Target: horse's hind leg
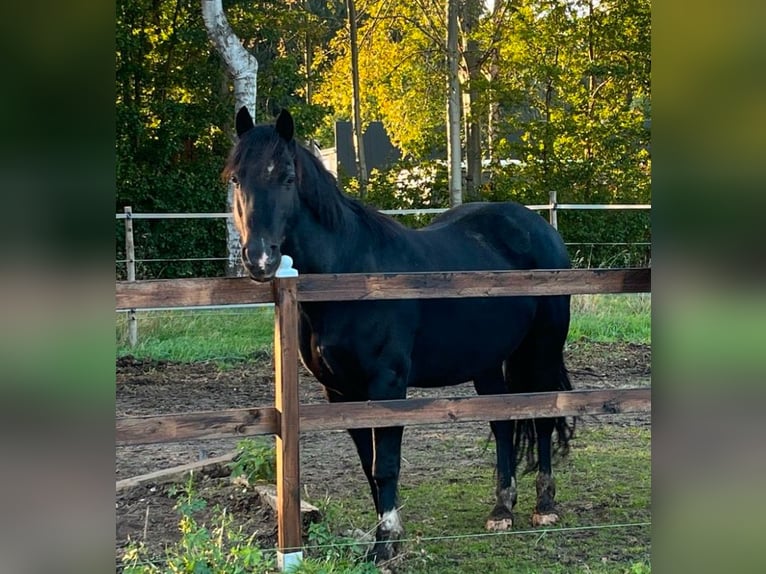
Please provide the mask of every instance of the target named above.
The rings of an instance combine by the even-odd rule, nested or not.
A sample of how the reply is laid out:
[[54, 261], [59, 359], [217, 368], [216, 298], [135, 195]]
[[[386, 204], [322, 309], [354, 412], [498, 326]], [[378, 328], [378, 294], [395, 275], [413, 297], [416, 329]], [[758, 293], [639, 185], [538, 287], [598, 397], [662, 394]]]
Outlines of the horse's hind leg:
[[[541, 298], [534, 325], [521, 345], [513, 353], [507, 363], [507, 374], [511, 392], [543, 392], [572, 390], [563, 359], [563, 348], [567, 333], [569, 321], [568, 297]], [[557, 444], [565, 455], [573, 430], [563, 417], [536, 419], [517, 423], [514, 443], [518, 444], [520, 457], [526, 451], [529, 463], [537, 467], [536, 487], [537, 497], [532, 522], [534, 526], [555, 524], [559, 519], [555, 505], [556, 487], [552, 472], [553, 430], [557, 435]], [[535, 446], [537, 450], [537, 458], [534, 462]]]
[[[496, 468], [497, 472], [496, 497], [496, 503], [486, 522], [486, 529], [492, 531], [510, 530], [513, 525], [513, 509], [517, 500], [517, 492], [515, 474], [515, 455], [513, 449], [513, 437], [514, 425], [513, 421], [491, 421], [490, 425], [496, 441]], [[508, 392], [501, 367], [495, 372], [475, 379], [474, 383], [477, 393], [481, 395], [502, 394]]]
[[534, 420], [537, 440], [538, 454], [538, 471], [536, 479], [536, 486], [537, 502], [532, 517], [532, 523], [535, 527], [555, 524], [559, 518], [555, 508], [555, 498], [556, 492], [555, 481], [552, 474], [551, 452], [552, 438], [555, 420], [549, 418]]

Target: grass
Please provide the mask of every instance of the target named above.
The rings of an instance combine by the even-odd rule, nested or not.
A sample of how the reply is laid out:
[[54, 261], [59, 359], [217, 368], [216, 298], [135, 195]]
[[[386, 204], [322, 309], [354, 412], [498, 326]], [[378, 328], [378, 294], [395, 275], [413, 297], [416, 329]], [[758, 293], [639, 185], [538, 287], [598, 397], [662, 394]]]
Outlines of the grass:
[[[137, 357], [184, 362], [215, 361], [222, 363], [245, 360], [270, 351], [273, 345], [273, 308], [264, 307], [248, 309], [214, 310], [154, 311], [137, 313], [139, 344], [132, 349], [127, 342], [127, 314], [118, 313], [116, 325], [117, 356], [131, 354]], [[618, 295], [576, 295], [572, 297], [572, 316], [569, 341], [588, 340], [602, 342], [620, 342], [651, 343], [651, 296], [647, 294], [622, 294]]]
[[[651, 538], [650, 526], [651, 474], [650, 429], [610, 425], [590, 425], [580, 430], [570, 457], [554, 466], [561, 522], [550, 529], [532, 529], [528, 522], [534, 507], [534, 474], [518, 474], [519, 501], [515, 512], [517, 524], [512, 532], [487, 535], [482, 526], [494, 502], [494, 451], [490, 447], [475, 464], [468, 467], [443, 466], [429, 478], [414, 479], [403, 473], [400, 490], [401, 513], [407, 530], [403, 561], [397, 569], [397, 574], [476, 574], [510, 572], [526, 574], [611, 573], [645, 574], [650, 572]], [[359, 527], [363, 530], [373, 525], [375, 520], [368, 497], [346, 497], [324, 504], [335, 509], [326, 516], [326, 530], [338, 533]], [[448, 451], [454, 446], [447, 440], [432, 442], [434, 451]]]
[[608, 294], [576, 295], [572, 296], [569, 341], [585, 340], [610, 343], [616, 342], [651, 343], [651, 295], [646, 293], [637, 294]]
[[[651, 432], [649, 428], [585, 423], [576, 438], [569, 457], [554, 466], [561, 522], [554, 527], [534, 529], [528, 526], [534, 503], [534, 474], [518, 474], [519, 500], [515, 510], [516, 524], [513, 531], [488, 535], [482, 526], [494, 502], [494, 446], [478, 452], [475, 463], [468, 466], [445, 465], [434, 472], [417, 477], [405, 472], [402, 477], [399, 503], [407, 532], [396, 574], [478, 574], [511, 572], [523, 574], [650, 574], [651, 545]], [[179, 486], [180, 542], [167, 550], [165, 558], [151, 559], [139, 543], [129, 546], [122, 559], [126, 574], [157, 574], [169, 572], [275, 573], [273, 549], [259, 549], [241, 530], [235, 530], [225, 509], [207, 525], [195, 521], [195, 512], [206, 504], [194, 492], [191, 481]], [[375, 521], [369, 497], [344, 495], [337, 498], [326, 497], [314, 501], [322, 510], [323, 521], [310, 526], [303, 565], [296, 574], [374, 574], [378, 570], [362, 560], [364, 549], [345, 533], [353, 529], [369, 530]], [[433, 440], [431, 457], [449, 459], [449, 451], [457, 446], [450, 440]]]
[[[399, 502], [406, 531], [406, 541], [403, 546], [404, 559], [396, 570], [398, 574], [477, 574], [511, 572], [527, 574], [612, 573], [646, 574], [650, 572], [651, 540], [651, 431], [647, 428], [592, 424], [586, 422], [575, 439], [570, 456], [554, 466], [561, 520], [556, 526], [545, 529], [530, 527], [530, 520], [535, 500], [534, 474], [518, 474], [519, 499], [515, 514], [516, 524], [511, 532], [488, 534], [484, 529], [484, 523], [494, 503], [494, 446], [477, 455], [475, 463], [468, 466], [443, 465], [417, 477], [405, 469], [401, 477]], [[368, 496], [354, 496], [346, 494], [323, 504], [333, 512], [325, 512], [324, 528], [339, 538], [341, 533], [356, 529], [371, 530], [376, 520]], [[450, 452], [457, 448], [470, 448], [466, 441], [449, 434], [444, 440], [433, 440], [430, 445], [432, 460], [450, 460]], [[409, 459], [416, 466], [421, 462]]]
[[268, 307], [219, 310], [150, 311], [137, 313], [138, 346], [131, 348], [127, 338], [127, 314], [121, 313], [117, 315], [116, 330], [117, 356], [130, 354], [136, 357], [180, 362], [213, 361], [223, 363], [246, 360], [263, 353], [270, 353], [273, 345], [274, 310]]

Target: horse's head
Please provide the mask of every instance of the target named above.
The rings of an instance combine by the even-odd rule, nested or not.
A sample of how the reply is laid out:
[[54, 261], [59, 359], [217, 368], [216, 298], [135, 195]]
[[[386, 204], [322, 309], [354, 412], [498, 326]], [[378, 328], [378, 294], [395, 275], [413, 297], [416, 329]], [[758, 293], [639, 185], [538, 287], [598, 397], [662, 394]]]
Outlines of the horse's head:
[[225, 172], [234, 184], [233, 217], [240, 234], [242, 262], [250, 275], [255, 281], [267, 281], [273, 278], [281, 260], [281, 248], [290, 224], [298, 208], [298, 191], [296, 185], [294, 126], [293, 119], [285, 109], [281, 112], [274, 126], [255, 126], [247, 109], [242, 106], [236, 117], [236, 129], [239, 140], [230, 157]]

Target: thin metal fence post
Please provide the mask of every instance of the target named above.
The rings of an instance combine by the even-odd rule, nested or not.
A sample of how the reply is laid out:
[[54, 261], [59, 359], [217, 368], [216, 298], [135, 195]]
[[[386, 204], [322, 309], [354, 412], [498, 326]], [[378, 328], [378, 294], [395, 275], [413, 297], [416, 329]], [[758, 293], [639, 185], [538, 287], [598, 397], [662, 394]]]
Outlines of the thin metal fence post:
[[275, 309], [275, 334], [274, 345], [275, 367], [275, 406], [278, 418], [278, 432], [276, 440], [277, 488], [278, 510], [277, 514], [278, 532], [277, 560], [279, 569], [286, 572], [302, 562], [302, 527], [300, 509], [300, 473], [299, 450], [300, 419], [298, 389], [298, 340], [297, 271], [292, 268], [292, 259], [284, 255], [274, 281]]
[[[125, 220], [125, 243], [127, 276], [127, 280], [132, 282], [136, 280], [135, 273], [135, 251], [132, 212], [132, 206], [124, 206]], [[128, 324], [128, 339], [130, 347], [136, 347], [138, 340], [138, 331], [137, 324], [136, 309], [132, 308], [127, 312]]]

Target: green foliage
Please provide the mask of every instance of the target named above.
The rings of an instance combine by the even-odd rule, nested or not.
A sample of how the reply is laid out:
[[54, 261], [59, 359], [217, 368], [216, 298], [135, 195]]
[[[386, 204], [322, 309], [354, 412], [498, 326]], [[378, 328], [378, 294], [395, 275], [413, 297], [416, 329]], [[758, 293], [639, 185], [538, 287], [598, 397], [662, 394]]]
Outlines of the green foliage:
[[627, 574], [651, 574], [651, 567], [650, 563], [646, 562], [637, 562], [632, 564], [629, 570], [626, 571]]
[[[219, 176], [233, 139], [234, 98], [225, 66], [208, 39], [198, 3], [169, 1], [120, 0], [117, 5], [116, 38], [116, 181], [117, 185], [116, 212], [122, 212], [124, 206], [131, 206], [134, 212], [226, 212], [226, 186]], [[301, 57], [301, 42], [317, 44], [328, 29], [317, 20], [279, 1], [261, 2], [255, 10], [250, 2], [239, 0], [225, 3], [230, 23], [259, 61], [256, 117], [265, 122], [282, 107], [291, 107], [303, 131], [309, 134], [326, 114], [321, 107], [307, 103], [299, 96], [308, 81]], [[224, 220], [137, 220], [134, 224], [136, 259], [162, 259], [138, 264], [137, 278], [213, 276], [225, 274], [226, 234]], [[117, 260], [124, 260], [124, 225], [118, 221], [116, 236]], [[125, 266], [118, 266], [118, 278], [125, 278]], [[203, 257], [207, 261], [178, 261]], [[289, 39], [284, 34], [285, 29], [293, 32]]]
[[[444, 76], [445, 60], [441, 45], [445, 34], [433, 30], [443, 16], [443, 6], [409, 0], [393, 3], [380, 0], [372, 0], [360, 14], [358, 26], [361, 112], [363, 126], [374, 120], [382, 121], [393, 143], [406, 153], [422, 158], [432, 149], [446, 149], [443, 129], [445, 92], [441, 80]], [[325, 53], [318, 57], [324, 70], [316, 96], [316, 100], [334, 112], [328, 119], [325, 133], [331, 133], [332, 121], [351, 118], [350, 42], [346, 26], [338, 30]], [[438, 41], [434, 42], [435, 34], [441, 34]], [[327, 145], [332, 145], [332, 141], [323, 141]]]
[[276, 478], [276, 454], [273, 444], [267, 444], [265, 439], [254, 440], [250, 439], [245, 439], [237, 443], [238, 454], [234, 460], [228, 464], [232, 477], [244, 477], [250, 485], [259, 482], [266, 482], [273, 483]]
[[[245, 536], [241, 528], [233, 529], [233, 517], [225, 508], [216, 510], [210, 526], [199, 524], [195, 517], [207, 504], [195, 491], [192, 473], [184, 485], [172, 485], [168, 490], [168, 495], [179, 498], [174, 508], [179, 512], [179, 541], [167, 549], [163, 560], [151, 560], [143, 543], [130, 542], [122, 557], [123, 574], [268, 574], [277, 571], [273, 553], [266, 552], [254, 544], [254, 535]], [[292, 570], [293, 574], [375, 574], [379, 572], [375, 565], [364, 560], [364, 550], [361, 544], [354, 544], [350, 538], [337, 536], [331, 533], [325, 522], [312, 524], [309, 529], [306, 559], [296, 569]], [[248, 453], [253, 451], [252, 446], [239, 444], [239, 448]], [[332, 506], [323, 510], [333, 517]]]
[[176, 508], [180, 515], [179, 525], [180, 541], [168, 548], [162, 566], [150, 560], [142, 543], [130, 542], [122, 558], [123, 574], [225, 574], [266, 573], [275, 571], [274, 559], [252, 543], [255, 535], [245, 536], [241, 529], [232, 529], [233, 518], [225, 509], [218, 511], [210, 527], [198, 523], [193, 515], [206, 506], [205, 501], [198, 497], [193, 485], [192, 475], [185, 485], [170, 492], [171, 496], [180, 496]]
[[[444, 163], [437, 160], [429, 161], [414, 161], [410, 159], [402, 159], [386, 170], [371, 170], [365, 202], [378, 209], [404, 209], [443, 208], [449, 205], [447, 173]], [[396, 215], [397, 221], [409, 227], [418, 228], [427, 224], [434, 218], [433, 214]], [[359, 183], [356, 178], [341, 178], [341, 185], [349, 195], [359, 198]]]
[[319, 503], [320, 511], [323, 517], [323, 521], [310, 524], [308, 528], [308, 543], [305, 548], [308, 558], [295, 573], [298, 574], [376, 574], [380, 571], [373, 563], [366, 561], [365, 556], [369, 545], [350, 536], [339, 535], [334, 532], [341, 528], [346, 514], [340, 505], [324, 500]]
[[[547, 203], [550, 190], [556, 190], [559, 203], [650, 203], [651, 194], [650, 114], [651, 16], [649, 0], [572, 1], [524, 0], [482, 14], [476, 27], [461, 34], [477, 48], [482, 73], [460, 81], [477, 96], [470, 109], [482, 125], [482, 156], [495, 162], [485, 172], [479, 199], [493, 201], [512, 199], [526, 203]], [[120, 0], [117, 5], [116, 47], [117, 183], [116, 212], [131, 204], [135, 212], [226, 212], [226, 187], [219, 175], [233, 138], [233, 94], [225, 66], [207, 38], [198, 4], [165, 0]], [[443, 6], [411, 0], [395, 2], [372, 0], [359, 13], [360, 71], [363, 124], [379, 119], [410, 162], [371, 176], [367, 200], [381, 208], [433, 207], [447, 205], [446, 169], [437, 170], [428, 185], [406, 187], [400, 179], [401, 171], [445, 154], [446, 57]], [[232, 0], [224, 4], [230, 24], [259, 62], [256, 120], [267, 121], [282, 107], [291, 108], [301, 137], [317, 137], [325, 147], [333, 144], [333, 120], [350, 118], [351, 101], [348, 35], [344, 2], [251, 2]], [[138, 260], [137, 278], [211, 276], [225, 274], [226, 230], [223, 220], [138, 220], [134, 222]], [[648, 247], [597, 246], [593, 243], [649, 243], [650, 223], [647, 212], [567, 212], [559, 214], [559, 227], [578, 266], [644, 265], [651, 259]], [[116, 223], [117, 260], [124, 259], [124, 226]], [[422, 226], [431, 216], [402, 218], [407, 225]], [[519, 165], [500, 167], [498, 159], [520, 159]], [[124, 279], [126, 269], [120, 264], [116, 275]], [[417, 168], [429, 172], [434, 165], [425, 163]]]

